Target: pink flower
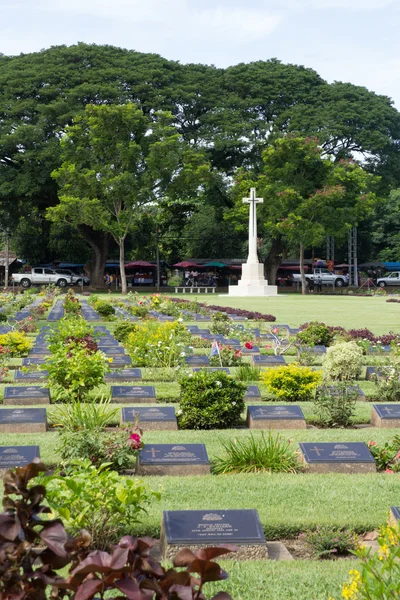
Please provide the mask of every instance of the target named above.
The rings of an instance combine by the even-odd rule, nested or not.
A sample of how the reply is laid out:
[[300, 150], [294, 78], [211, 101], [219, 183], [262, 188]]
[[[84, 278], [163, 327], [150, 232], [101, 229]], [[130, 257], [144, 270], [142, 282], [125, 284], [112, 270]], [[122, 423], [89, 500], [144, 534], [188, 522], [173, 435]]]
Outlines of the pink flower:
[[265, 347], [266, 349], [270, 349], [272, 347], [270, 345], [266, 345]]
[[400, 451], [396, 454], [395, 458], [398, 459], [400, 458]]
[[371, 441], [368, 442], [368, 446], [371, 447], [376, 446], [377, 444], [376, 442], [371, 440]]
[[389, 474], [393, 474], [394, 472], [393, 470], [388, 468], [388, 469], [385, 470], [385, 473]]
[[253, 347], [253, 345], [249, 342], [245, 342], [244, 346], [248, 349], [252, 349]]
[[141, 438], [139, 434], [132, 433], [129, 437], [132, 448], [137, 449], [139, 449], [141, 446]]

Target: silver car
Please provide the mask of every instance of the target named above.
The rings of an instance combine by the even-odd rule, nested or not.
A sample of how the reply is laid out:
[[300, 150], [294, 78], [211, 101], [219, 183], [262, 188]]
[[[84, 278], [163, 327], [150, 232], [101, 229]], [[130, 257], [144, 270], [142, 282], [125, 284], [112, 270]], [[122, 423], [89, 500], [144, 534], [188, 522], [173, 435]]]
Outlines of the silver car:
[[400, 285], [400, 272], [391, 272], [386, 274], [385, 275], [385, 276], [377, 279], [377, 285], [382, 288], [386, 287], [387, 286], [393, 286]]

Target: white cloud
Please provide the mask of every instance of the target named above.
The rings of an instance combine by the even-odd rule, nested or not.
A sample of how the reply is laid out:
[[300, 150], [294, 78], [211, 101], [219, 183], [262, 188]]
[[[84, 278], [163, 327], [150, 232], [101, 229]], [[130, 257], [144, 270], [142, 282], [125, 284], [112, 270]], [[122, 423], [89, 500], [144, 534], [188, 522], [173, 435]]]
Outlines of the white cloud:
[[202, 29], [211, 28], [220, 36], [224, 38], [237, 38], [238, 40], [251, 42], [261, 39], [270, 33], [278, 26], [281, 21], [281, 17], [262, 10], [250, 9], [231, 9], [219, 6], [215, 9], [207, 10], [199, 12], [195, 18], [196, 26]]
[[274, 8], [279, 7], [285, 10], [290, 10], [296, 12], [304, 12], [310, 10], [331, 10], [364, 11], [379, 10], [397, 4], [397, 0], [264, 0], [264, 6], [269, 7], [273, 6]]

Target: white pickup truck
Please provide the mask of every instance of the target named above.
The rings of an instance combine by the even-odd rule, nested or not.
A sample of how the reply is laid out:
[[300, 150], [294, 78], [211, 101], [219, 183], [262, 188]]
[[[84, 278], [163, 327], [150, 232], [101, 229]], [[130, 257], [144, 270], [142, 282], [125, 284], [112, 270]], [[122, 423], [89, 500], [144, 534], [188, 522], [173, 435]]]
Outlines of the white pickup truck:
[[[348, 285], [348, 281], [346, 276], [342, 275], [337, 275], [333, 273], [327, 269], [323, 268], [317, 268], [311, 273], [305, 273], [306, 283], [310, 280], [313, 280], [315, 284], [318, 277], [322, 277], [321, 278], [322, 285], [333, 285], [337, 287], [342, 287]], [[301, 274], [293, 274], [293, 281], [301, 283]]]
[[24, 288], [28, 288], [32, 285], [45, 285], [54, 284], [63, 288], [69, 285], [79, 285], [82, 281], [82, 276], [78, 276], [69, 271], [60, 271], [42, 267], [37, 267], [32, 269], [31, 273], [13, 274], [12, 279], [13, 282], [19, 284]]

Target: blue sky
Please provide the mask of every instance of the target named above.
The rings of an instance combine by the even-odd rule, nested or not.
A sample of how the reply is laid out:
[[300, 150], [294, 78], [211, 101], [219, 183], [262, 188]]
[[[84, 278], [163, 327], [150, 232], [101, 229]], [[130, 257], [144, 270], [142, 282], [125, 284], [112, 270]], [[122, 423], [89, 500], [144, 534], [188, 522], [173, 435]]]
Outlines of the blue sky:
[[145, 52], [154, 52], [183, 63], [198, 62], [225, 66], [275, 57], [285, 62], [305, 65], [314, 69], [328, 81], [348, 81], [392, 98], [400, 110], [400, 0], [138, 0], [0, 0], [0, 52], [7, 54], [36, 51], [54, 45], [82, 42], [114, 45]]

